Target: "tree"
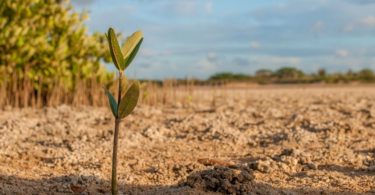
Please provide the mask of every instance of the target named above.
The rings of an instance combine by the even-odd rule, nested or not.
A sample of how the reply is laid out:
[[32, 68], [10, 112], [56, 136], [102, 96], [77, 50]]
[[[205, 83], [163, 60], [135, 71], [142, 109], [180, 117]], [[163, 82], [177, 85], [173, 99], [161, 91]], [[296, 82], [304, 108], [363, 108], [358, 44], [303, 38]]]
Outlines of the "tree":
[[265, 84], [269, 83], [273, 81], [273, 76], [274, 74], [272, 70], [266, 69], [259, 69], [261, 70], [257, 70], [255, 74], [255, 80], [260, 84]]
[[0, 83], [7, 83], [10, 88], [18, 88], [24, 92], [26, 96], [36, 90], [43, 91], [47, 93], [58, 83], [67, 89], [71, 90], [75, 90], [77, 81], [87, 80], [95, 78], [100, 82], [104, 82], [112, 78], [111, 74], [108, 74], [101, 64], [101, 61], [110, 59], [109, 53], [105, 50], [106, 46], [106, 40], [105, 36], [97, 33], [89, 34], [83, 22], [87, 17], [86, 13], [79, 14], [74, 11], [68, 0], [13, 0], [11, 1], [1, 1], [0, 6], [0, 49]]
[[324, 78], [327, 74], [325, 69], [323, 68], [322, 68], [318, 70], [318, 76], [322, 78]]
[[209, 80], [226, 81], [242, 81], [251, 79], [252, 78], [248, 75], [235, 73], [227, 72], [221, 72], [223, 73], [219, 73], [212, 75], [209, 79]]
[[279, 69], [275, 72], [275, 75], [280, 79], [298, 79], [304, 76], [304, 73], [300, 70], [296, 68], [292, 67], [283, 67]]
[[261, 70], [257, 70], [255, 74], [255, 76], [260, 78], [271, 77], [273, 75], [273, 71], [268, 69], [259, 69]]
[[362, 81], [366, 82], [370, 82], [375, 80], [375, 76], [373, 71], [370, 69], [363, 69], [357, 73], [358, 77], [359, 80]]

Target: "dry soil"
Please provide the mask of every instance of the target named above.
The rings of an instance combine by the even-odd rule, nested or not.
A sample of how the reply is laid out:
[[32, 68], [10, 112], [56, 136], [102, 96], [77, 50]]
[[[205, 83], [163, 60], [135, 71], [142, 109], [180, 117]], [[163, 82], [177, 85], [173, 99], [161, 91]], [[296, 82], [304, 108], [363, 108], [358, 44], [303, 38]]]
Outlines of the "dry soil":
[[[214, 90], [210, 89], [196, 89], [184, 104], [176, 103], [157, 106], [139, 105], [133, 114], [122, 122], [119, 143], [118, 176], [121, 194], [305, 194], [375, 194], [375, 86], [353, 86], [351, 87], [298, 87]], [[110, 189], [111, 157], [114, 121], [108, 108], [78, 107], [60, 106], [55, 108], [33, 109], [16, 109], [4, 108], [0, 113], [0, 194], [108, 194]]]

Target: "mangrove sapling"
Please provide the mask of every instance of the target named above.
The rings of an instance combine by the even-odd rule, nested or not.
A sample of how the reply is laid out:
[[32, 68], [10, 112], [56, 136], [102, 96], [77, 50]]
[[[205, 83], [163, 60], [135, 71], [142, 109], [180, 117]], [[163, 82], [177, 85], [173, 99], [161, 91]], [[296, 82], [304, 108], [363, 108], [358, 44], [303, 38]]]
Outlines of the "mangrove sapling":
[[111, 191], [113, 195], [118, 194], [117, 183], [117, 156], [118, 142], [119, 128], [121, 120], [129, 115], [134, 109], [138, 102], [139, 95], [140, 89], [138, 81], [133, 82], [129, 84], [123, 96], [122, 94], [122, 84], [124, 71], [134, 59], [138, 51], [143, 40], [143, 35], [141, 31], [137, 31], [126, 39], [125, 44], [123, 49], [124, 53], [122, 52], [116, 37], [115, 31], [111, 28], [109, 28], [107, 36], [111, 55], [113, 62], [116, 67], [118, 71], [118, 96], [117, 101], [111, 93], [106, 89], [106, 93], [108, 97], [110, 107], [115, 120], [114, 141], [113, 145], [112, 168]]

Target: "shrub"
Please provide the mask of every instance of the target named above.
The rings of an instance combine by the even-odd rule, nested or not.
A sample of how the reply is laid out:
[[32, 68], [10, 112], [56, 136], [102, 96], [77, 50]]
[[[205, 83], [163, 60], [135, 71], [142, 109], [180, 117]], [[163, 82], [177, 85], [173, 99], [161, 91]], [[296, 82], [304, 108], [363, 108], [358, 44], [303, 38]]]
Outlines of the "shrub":
[[[102, 84], [112, 80], [113, 75], [107, 72], [101, 64], [102, 60], [109, 61], [111, 56], [105, 49], [105, 36], [98, 33], [88, 34], [87, 29], [83, 22], [87, 17], [86, 13], [79, 14], [75, 12], [70, 4], [68, 0], [12, 0], [10, 1], [0, 1], [0, 84], [6, 85], [10, 93], [16, 93], [23, 91], [22, 97], [19, 97], [25, 106], [29, 105], [29, 97], [33, 95], [35, 90], [40, 93], [43, 92], [42, 96], [46, 97], [50, 96], [51, 91], [58, 85], [73, 92], [76, 90], [78, 82], [93, 79]], [[19, 98], [14, 94], [12, 94], [12, 101]]]

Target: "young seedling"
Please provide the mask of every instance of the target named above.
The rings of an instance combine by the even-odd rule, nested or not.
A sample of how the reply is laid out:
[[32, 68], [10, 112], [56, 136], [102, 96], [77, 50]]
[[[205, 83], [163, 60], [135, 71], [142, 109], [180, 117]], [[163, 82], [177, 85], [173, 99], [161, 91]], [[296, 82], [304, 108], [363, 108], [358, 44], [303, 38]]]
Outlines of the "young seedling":
[[118, 142], [119, 128], [121, 120], [129, 115], [134, 109], [138, 102], [139, 95], [140, 91], [139, 82], [134, 82], [130, 84], [124, 94], [122, 96], [122, 82], [124, 70], [128, 67], [135, 57], [138, 51], [143, 40], [143, 35], [141, 31], [137, 31], [126, 39], [125, 45], [123, 49], [124, 53], [122, 52], [116, 37], [115, 31], [111, 28], [109, 28], [107, 36], [109, 45], [109, 48], [113, 62], [117, 69], [119, 77], [118, 82], [118, 96], [117, 101], [111, 93], [106, 89], [106, 94], [108, 97], [110, 107], [115, 120], [114, 141], [113, 145], [112, 168], [111, 191], [113, 195], [118, 195], [117, 182], [117, 158]]

